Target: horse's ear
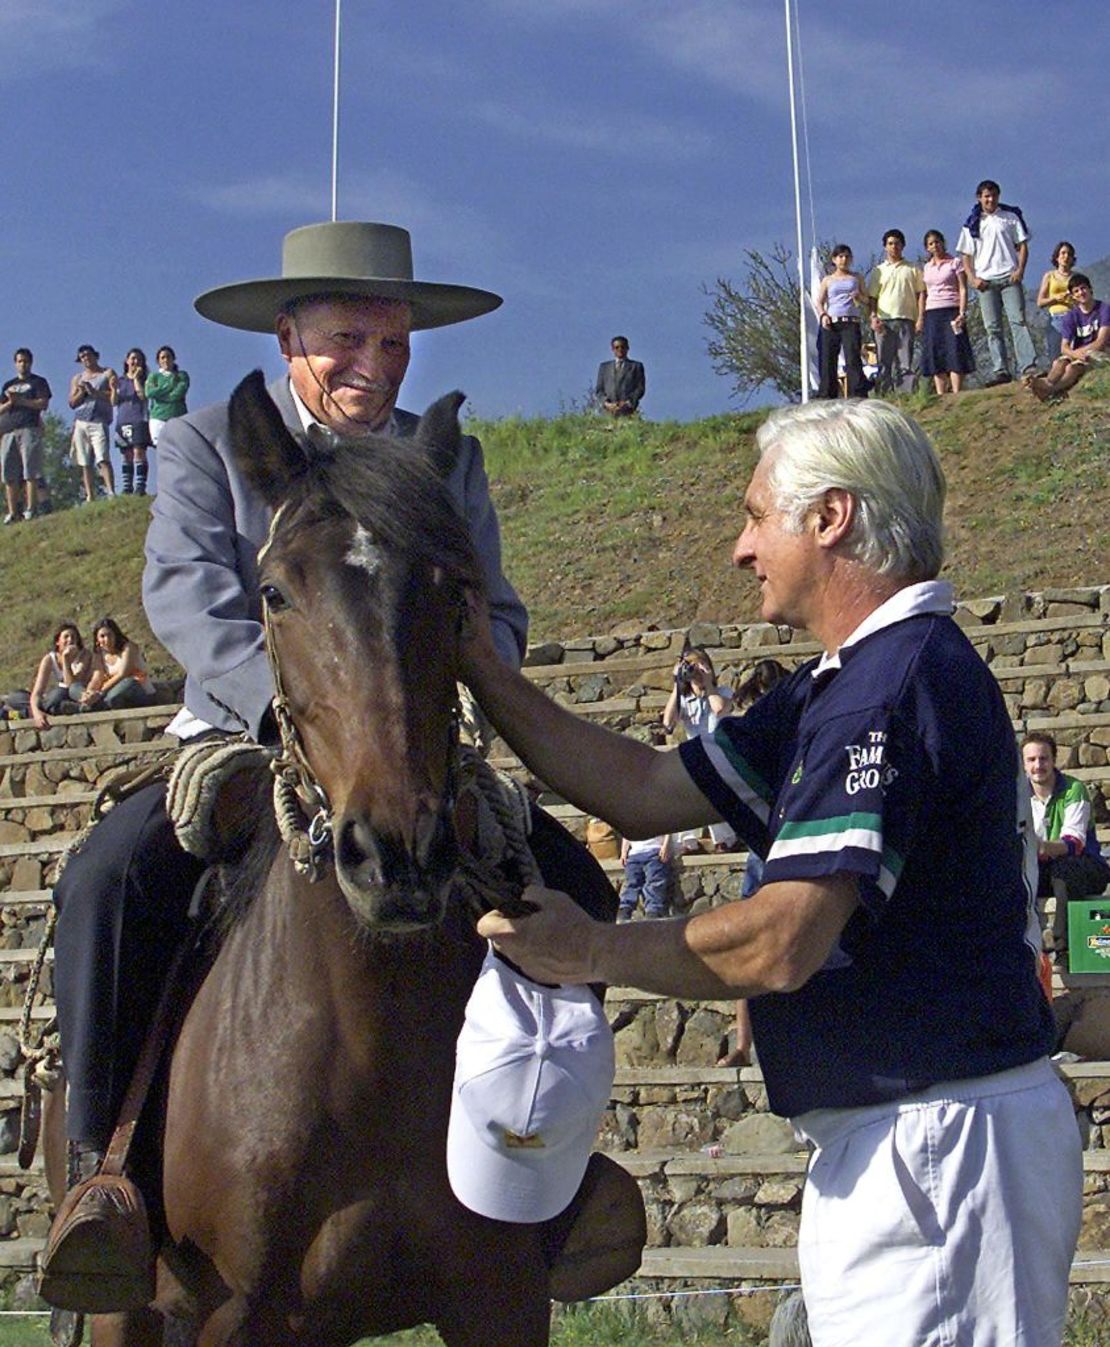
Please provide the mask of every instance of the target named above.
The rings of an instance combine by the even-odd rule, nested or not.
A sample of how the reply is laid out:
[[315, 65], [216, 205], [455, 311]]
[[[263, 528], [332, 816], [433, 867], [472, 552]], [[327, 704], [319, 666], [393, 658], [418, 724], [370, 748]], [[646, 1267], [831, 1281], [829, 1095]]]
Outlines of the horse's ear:
[[303, 448], [291, 435], [267, 390], [262, 372], [256, 369], [237, 386], [229, 401], [229, 422], [233, 455], [243, 475], [274, 508], [287, 497], [292, 484], [307, 472], [308, 462]]
[[441, 477], [447, 478], [458, 459], [462, 438], [458, 416], [459, 409], [465, 401], [465, 394], [457, 390], [440, 398], [427, 409], [420, 419], [415, 436], [425, 447], [434, 468]]

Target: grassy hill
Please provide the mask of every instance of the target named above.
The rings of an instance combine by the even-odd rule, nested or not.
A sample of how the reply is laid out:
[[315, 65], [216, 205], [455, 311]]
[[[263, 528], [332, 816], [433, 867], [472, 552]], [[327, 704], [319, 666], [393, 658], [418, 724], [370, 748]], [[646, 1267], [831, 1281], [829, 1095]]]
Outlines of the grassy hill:
[[[740, 501], [754, 461], [753, 433], [765, 413], [753, 412], [685, 424], [643, 422], [612, 425], [589, 415], [473, 424], [483, 441], [502, 526], [506, 570], [531, 608], [534, 639], [603, 633], [624, 622], [683, 625], [696, 618], [749, 621], [758, 617], [756, 588], [748, 576], [729, 567], [729, 552], [740, 526]], [[1110, 581], [1110, 371], [1095, 372], [1059, 407], [1043, 407], [1016, 385], [939, 400], [919, 393], [905, 403], [933, 435], [948, 476], [948, 575], [963, 596]], [[86, 633], [96, 619], [110, 613], [139, 641], [157, 678], [177, 677], [175, 665], [153, 638], [141, 609], [140, 584], [147, 502], [123, 497], [0, 530], [0, 689], [26, 685], [58, 622], [72, 617]]]

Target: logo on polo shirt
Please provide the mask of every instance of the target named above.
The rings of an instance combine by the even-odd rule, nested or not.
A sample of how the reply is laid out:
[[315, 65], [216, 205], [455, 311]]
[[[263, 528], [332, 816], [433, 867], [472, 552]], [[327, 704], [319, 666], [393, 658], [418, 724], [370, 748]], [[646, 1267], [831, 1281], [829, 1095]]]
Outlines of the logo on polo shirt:
[[862, 790], [871, 790], [881, 787], [885, 790], [898, 774], [897, 769], [885, 762], [886, 736], [885, 731], [870, 731], [866, 743], [845, 745], [849, 767], [845, 779], [845, 792], [852, 796]]

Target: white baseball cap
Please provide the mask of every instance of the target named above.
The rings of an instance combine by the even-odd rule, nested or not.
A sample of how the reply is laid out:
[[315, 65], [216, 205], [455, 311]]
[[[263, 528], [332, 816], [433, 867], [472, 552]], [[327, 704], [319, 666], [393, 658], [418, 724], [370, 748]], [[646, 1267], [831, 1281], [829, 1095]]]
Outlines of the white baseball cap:
[[531, 981], [501, 960], [490, 947], [469, 1001], [458, 1043], [447, 1147], [448, 1176], [456, 1197], [468, 1208], [488, 1218], [517, 1223], [544, 1222], [565, 1209], [579, 1189], [611, 1090], [615, 1068], [613, 1036], [597, 999], [586, 986], [546, 987]]

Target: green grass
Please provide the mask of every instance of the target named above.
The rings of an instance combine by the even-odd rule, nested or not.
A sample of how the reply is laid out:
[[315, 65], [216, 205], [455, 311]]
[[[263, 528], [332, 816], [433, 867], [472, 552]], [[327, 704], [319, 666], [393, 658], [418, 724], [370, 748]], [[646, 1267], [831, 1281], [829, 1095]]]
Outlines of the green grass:
[[[620, 622], [682, 627], [697, 619], [731, 622], [757, 619], [756, 586], [729, 566], [730, 548], [740, 527], [742, 494], [755, 460], [754, 432], [767, 414], [763, 409], [690, 423], [609, 420], [574, 410], [549, 419], [473, 420], [466, 427], [481, 437], [502, 530], [504, 569], [531, 610], [533, 640], [603, 634]], [[1044, 407], [1018, 386], [939, 399], [926, 388], [900, 401], [931, 433], [948, 476], [949, 575], [965, 598], [1013, 590], [1105, 582], [1110, 544], [1110, 370], [1095, 371], [1058, 407]], [[87, 631], [95, 617], [110, 613], [138, 640], [157, 679], [176, 679], [180, 672], [151, 635], [141, 609], [140, 586], [147, 502], [123, 497], [0, 530], [0, 568], [5, 592], [0, 611], [0, 691], [27, 685], [57, 623], [72, 617]]]
[[[675, 1327], [655, 1327], [643, 1311], [629, 1311], [602, 1305], [586, 1305], [556, 1312], [551, 1347], [678, 1347], [679, 1343], [693, 1347], [755, 1347], [764, 1340], [737, 1332], [701, 1331], [684, 1326], [681, 1332]], [[0, 1321], [0, 1347], [49, 1347], [48, 1319], [44, 1316], [4, 1317]], [[442, 1347], [442, 1340], [432, 1328], [422, 1328], [364, 1341], [359, 1347]]]
[[[685, 1321], [681, 1326], [654, 1324], [651, 1314], [638, 1306], [592, 1304], [564, 1308], [555, 1315], [551, 1347], [755, 1347], [765, 1344], [765, 1336], [753, 1330], [700, 1328]], [[0, 1347], [49, 1347], [50, 1341], [46, 1316], [19, 1318], [5, 1316], [0, 1319]], [[1108, 1339], [1107, 1319], [1102, 1315], [1089, 1309], [1076, 1309], [1070, 1316], [1062, 1347], [1102, 1347]], [[418, 1329], [365, 1341], [358, 1347], [443, 1347], [439, 1335], [430, 1329]]]

